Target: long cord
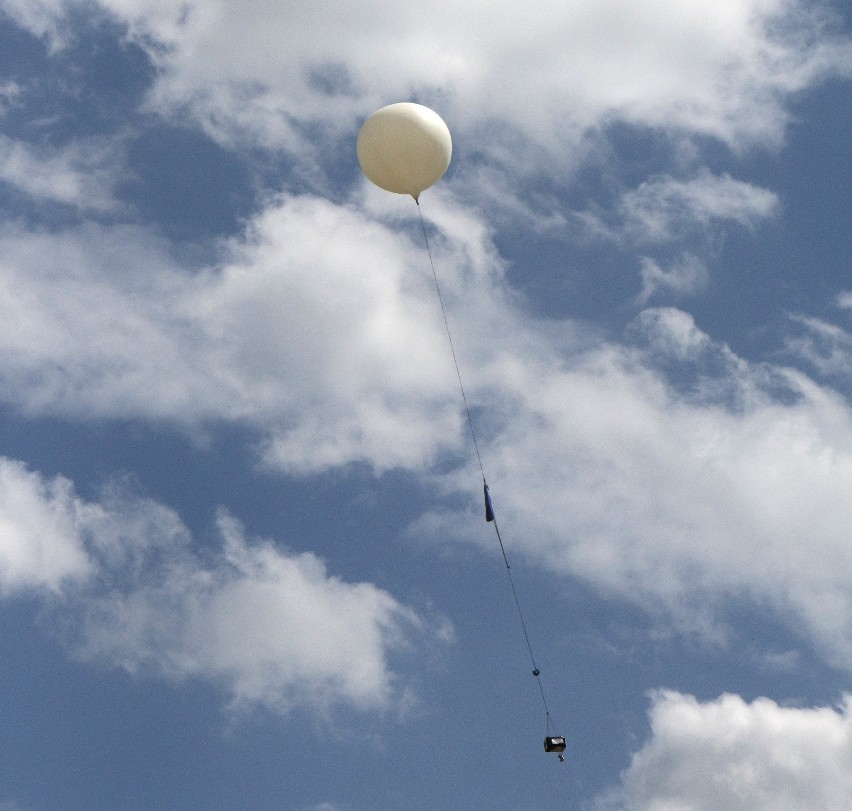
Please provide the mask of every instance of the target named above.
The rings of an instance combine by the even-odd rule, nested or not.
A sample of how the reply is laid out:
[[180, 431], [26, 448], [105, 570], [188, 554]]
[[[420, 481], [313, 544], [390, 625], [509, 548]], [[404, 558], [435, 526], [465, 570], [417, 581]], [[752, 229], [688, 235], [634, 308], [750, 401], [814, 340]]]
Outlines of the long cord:
[[483, 481], [486, 510], [486, 520], [493, 524], [506, 569], [518, 615], [531, 661], [533, 675], [537, 681], [546, 717], [546, 735], [550, 735], [551, 724], [555, 727], [549, 710], [541, 677], [541, 672], [536, 663], [530, 638], [512, 572], [494, 513], [489, 489], [473, 423], [471, 412], [466, 395], [447, 315], [423, 216], [419, 201], [415, 198], [421, 226], [447, 336], [456, 372], [472, 440]]

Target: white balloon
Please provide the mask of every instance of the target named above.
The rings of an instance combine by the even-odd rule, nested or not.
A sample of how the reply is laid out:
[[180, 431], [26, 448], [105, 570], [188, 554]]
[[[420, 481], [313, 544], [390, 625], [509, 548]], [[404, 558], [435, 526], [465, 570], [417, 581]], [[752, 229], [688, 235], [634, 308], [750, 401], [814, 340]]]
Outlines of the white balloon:
[[452, 143], [449, 130], [439, 115], [425, 106], [408, 102], [389, 105], [378, 110], [365, 121], [359, 133], [356, 146], [359, 163], [368, 179], [381, 188], [391, 192], [410, 195], [417, 201], [421, 192], [439, 180], [448, 168], [452, 153]]

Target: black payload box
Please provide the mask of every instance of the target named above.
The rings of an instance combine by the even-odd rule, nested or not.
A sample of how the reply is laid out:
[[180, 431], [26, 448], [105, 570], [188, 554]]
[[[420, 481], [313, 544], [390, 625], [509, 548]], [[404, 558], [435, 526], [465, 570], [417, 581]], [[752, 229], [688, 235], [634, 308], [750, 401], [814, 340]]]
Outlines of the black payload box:
[[564, 736], [554, 736], [544, 738], [544, 748], [546, 752], [552, 752], [561, 753], [565, 751], [566, 747], [566, 741]]

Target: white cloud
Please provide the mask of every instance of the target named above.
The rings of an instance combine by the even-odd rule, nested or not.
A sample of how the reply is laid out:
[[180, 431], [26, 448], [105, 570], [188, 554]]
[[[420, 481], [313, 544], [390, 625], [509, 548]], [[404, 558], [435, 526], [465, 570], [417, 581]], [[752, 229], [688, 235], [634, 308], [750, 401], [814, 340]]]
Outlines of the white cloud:
[[218, 520], [222, 551], [202, 553], [194, 548], [191, 535], [174, 511], [117, 483], [106, 489], [101, 502], [86, 502], [75, 495], [73, 484], [63, 477], [46, 478], [11, 459], [0, 458], [0, 594], [9, 597], [47, 588], [61, 598], [56, 617], [75, 655], [129, 671], [175, 679], [202, 678], [222, 685], [234, 707], [260, 704], [284, 714], [295, 705], [325, 711], [342, 702], [358, 708], [387, 708], [410, 699], [388, 664], [389, 654], [408, 645], [413, 631], [428, 631], [415, 613], [370, 583], [348, 583], [328, 574], [322, 561], [313, 554], [284, 552], [269, 541], [248, 541], [240, 524], [222, 510]]
[[792, 320], [802, 331], [790, 336], [785, 340], [785, 348], [790, 355], [804, 361], [821, 376], [831, 378], [845, 380], [848, 384], [852, 371], [852, 333], [840, 326], [818, 318], [802, 316], [795, 316]]
[[654, 176], [621, 194], [609, 209], [594, 205], [584, 210], [575, 211], [571, 220], [580, 239], [610, 241], [626, 249], [644, 251], [680, 246], [680, 253], [675, 259], [661, 260], [649, 255], [642, 256], [640, 270], [642, 289], [635, 302], [643, 306], [660, 293], [682, 299], [699, 293], [706, 288], [711, 276], [711, 264], [721, 237], [730, 225], [751, 230], [774, 217], [779, 210], [779, 198], [773, 191], [733, 178], [727, 174], [715, 175], [704, 169], [692, 169], [683, 179], [668, 175]]
[[[429, 209], [441, 229], [433, 233], [433, 248], [497, 507], [508, 512], [507, 530], [528, 556], [658, 611], [682, 627], [718, 635], [722, 597], [733, 593], [768, 604], [838, 665], [852, 668], [852, 570], [846, 530], [852, 521], [852, 412], [841, 396], [788, 369], [747, 363], [697, 329], [689, 315], [674, 309], [648, 310], [634, 327], [643, 348], [596, 341], [567, 324], [534, 323], [510, 295], [486, 227], [437, 193]], [[137, 229], [93, 227], [36, 235], [7, 227], [0, 256], [0, 367], [4, 400], [28, 412], [79, 418], [136, 416], [194, 427], [219, 418], [250, 426], [262, 436], [266, 462], [293, 473], [311, 473], [361, 460], [379, 471], [399, 466], [429, 476], [444, 453], [464, 449], [463, 416], [425, 253], [416, 242], [416, 213], [372, 191], [363, 203], [365, 213], [310, 197], [281, 197], [254, 219], [246, 237], [228, 244], [221, 265], [193, 273], [175, 265], [161, 245]], [[444, 492], [471, 491], [478, 477], [460, 470], [432, 481]], [[445, 538], [469, 535], [478, 524], [454, 515], [446, 524], [431, 515], [422, 526], [440, 524]]]
[[[723, 606], [732, 595], [769, 605], [832, 663], [852, 668], [852, 556], [847, 539], [852, 513], [848, 496], [852, 483], [852, 410], [842, 397], [789, 369], [747, 363], [697, 329], [689, 315], [672, 309], [648, 311], [636, 326], [646, 341], [643, 349], [604, 344], [587, 351], [548, 357], [542, 349], [522, 362], [508, 350], [490, 355], [471, 400], [487, 407], [479, 436], [494, 501], [507, 542], [556, 571], [582, 577], [600, 589], [661, 613], [678, 628], [724, 641], [726, 630]], [[471, 516], [433, 514], [423, 519], [419, 530], [482, 539]], [[472, 506], [480, 501], [473, 469], [442, 478], [443, 487], [469, 490]]]
[[113, 194], [113, 188], [120, 176], [116, 169], [114, 147], [105, 141], [92, 140], [75, 141], [59, 149], [47, 148], [37, 149], [29, 144], [0, 135], [0, 181], [7, 183], [39, 201], [49, 201], [71, 205], [84, 210], [97, 211], [113, 211], [119, 206]]
[[726, 695], [703, 704], [692, 697], [665, 690], [653, 694], [650, 740], [634, 755], [630, 767], [623, 773], [621, 787], [599, 802], [598, 808], [625, 811], [788, 811], [842, 811], [852, 806], [852, 721], [848, 697], [839, 707], [796, 708], [783, 707], [764, 697], [748, 703], [737, 695]]
[[638, 298], [639, 304], [645, 304], [659, 291], [668, 292], [683, 297], [697, 294], [705, 288], [709, 279], [709, 273], [703, 261], [693, 254], [686, 253], [666, 269], [649, 257], [641, 257], [642, 290]]
[[705, 227], [713, 222], [730, 221], [744, 227], [751, 227], [774, 214], [778, 204], [777, 196], [772, 192], [732, 178], [728, 175], [717, 176], [704, 172], [686, 181], [667, 176], [646, 181], [624, 195], [619, 204], [624, 220], [624, 233], [641, 243], [667, 242], [683, 237], [698, 226]]
[[85, 507], [75, 496], [71, 482], [61, 477], [47, 479], [30, 470], [20, 462], [0, 457], [0, 596], [35, 588], [44, 588], [58, 592], [68, 582], [87, 578], [93, 571], [84, 546], [81, 524]]
[[[478, 134], [486, 153], [513, 130], [546, 150], [543, 165], [571, 163], [566, 145], [576, 144], [584, 132], [618, 119], [642, 126], [714, 136], [734, 146], [778, 142], [786, 122], [785, 98], [829, 73], [848, 71], [849, 44], [832, 39], [830, 14], [821, 7], [786, 0], [723, 0], [710, 4], [687, 4], [661, 0], [641, 4], [578, 1], [528, 8], [509, 3], [491, 6], [486, 15], [478, 5], [441, 1], [425, 7], [374, 0], [356, 5], [340, 1], [303, 9], [266, 0], [236, 5], [221, 0], [175, 4], [156, 0], [101, 0], [100, 6], [128, 25], [134, 38], [148, 48], [161, 71], [153, 98], [158, 106], [187, 110], [223, 139], [250, 137], [275, 147], [310, 152], [311, 143], [302, 126], [308, 121], [351, 130], [355, 121], [380, 103], [420, 94], [438, 102], [458, 133]], [[32, 3], [4, 0], [6, 12], [38, 34], [59, 36], [64, 9], [80, 5], [76, 0]]]
[[418, 617], [385, 592], [367, 583], [348, 584], [328, 574], [323, 563], [313, 553], [286, 554], [267, 541], [247, 542], [241, 525], [222, 511], [217, 524], [223, 541], [223, 552], [204, 565], [181, 538], [187, 534], [154, 505], [144, 504], [153, 529], [161, 529], [160, 550], [144, 549], [149, 558], [131, 577], [129, 567], [104, 568], [99, 577], [106, 585], [76, 598], [72, 609], [81, 615], [72, 620], [74, 655], [138, 673], [177, 679], [197, 677], [223, 684], [234, 708], [260, 704], [283, 714], [296, 705], [326, 711], [341, 701], [361, 709], [387, 708], [404, 697], [387, 663], [388, 652], [406, 645], [411, 631], [419, 627]]
[[236, 247], [234, 260], [191, 306], [200, 313], [215, 350], [214, 362], [229, 374], [239, 373], [246, 405], [261, 414], [268, 411], [273, 425], [266, 456], [276, 465], [297, 471], [317, 470], [363, 458], [380, 469], [400, 465], [420, 466], [433, 457], [439, 445], [457, 443], [460, 433], [448, 355], [435, 347], [443, 347], [443, 337], [424, 251], [408, 237], [365, 219], [353, 211], [309, 198], [290, 199], [262, 214], [255, 222], [249, 243]]
[[[442, 111], [468, 161], [448, 178], [452, 187], [492, 213], [545, 230], [565, 232], [566, 219], [552, 193], [570, 184], [573, 170], [597, 154], [601, 131], [620, 120], [679, 136], [712, 135], [735, 147], [778, 145], [787, 122], [787, 98], [830, 74], [848, 72], [852, 45], [833, 36], [831, 14], [817, 6], [785, 0], [733, 0], [701, 5], [658, 0], [638, 7], [618, 0], [594, 3], [582, 0], [528, 10], [506, 3], [484, 15], [476, 5], [441, 2], [426, 9], [374, 0], [356, 6], [336, 1], [308, 11], [265, 0], [236, 5], [218, 0], [175, 4], [154, 0], [102, 0], [97, 6], [128, 27], [130, 37], [146, 50], [159, 71], [147, 103], [175, 122], [190, 118], [221, 142], [289, 151], [295, 158], [289, 174], [339, 200], [346, 196], [337, 179], [329, 177], [329, 166], [339, 167], [344, 149], [355, 167], [351, 139], [359, 121], [381, 103], [415, 96]], [[624, 195], [616, 220], [585, 214], [587, 231], [646, 242], [669, 241], [711, 223], [733, 221], [749, 227], [772, 213], [777, 202], [771, 192], [731, 178], [700, 171], [692, 178], [655, 177]], [[37, 171], [15, 171], [13, 181], [35, 193], [90, 200], [91, 207], [110, 205], [109, 184], [91, 181], [86, 166], [58, 158], [46, 174], [26, 155], [16, 161]], [[96, 6], [73, 0], [42, 0], [34, 5], [5, 0], [6, 11], [36, 34], [61, 42], [73, 40], [73, 11], [91, 13]], [[530, 178], [549, 180], [547, 194], [530, 193]]]
[[4, 115], [8, 110], [16, 104], [21, 96], [23, 91], [20, 85], [14, 81], [7, 81], [0, 83], [0, 116]]
[[[176, 265], [160, 242], [136, 228], [88, 226], [57, 233], [32, 233], [10, 225], [0, 235], [0, 366], [3, 370], [0, 397], [29, 413], [167, 419], [191, 426], [222, 418], [253, 425], [264, 435], [266, 458], [278, 467], [304, 472], [364, 459], [379, 470], [399, 465], [421, 467], [442, 447], [455, 445], [462, 436], [449, 357], [424, 250], [404, 233], [373, 222], [352, 209], [307, 197], [283, 198], [258, 215], [245, 238], [227, 245], [222, 265], [194, 274]], [[447, 257], [447, 296], [487, 293], [491, 250], [483, 228], [460, 213], [448, 228], [454, 257], [436, 240], [435, 250]]]
[[[633, 327], [637, 345], [582, 335], [572, 323], [535, 323], [503, 282], [501, 262], [484, 221], [435, 190], [427, 211], [437, 225], [433, 246], [498, 513], [511, 551], [655, 611], [680, 628], [724, 639], [724, 604], [731, 595], [770, 606], [833, 664], [852, 669], [852, 505], [852, 409], [837, 393], [788, 368], [748, 363], [698, 329], [689, 314], [673, 309], [647, 310]], [[447, 473], [447, 458], [465, 447], [455, 379], [413, 210], [363, 187], [343, 206], [305, 195], [271, 199], [211, 267], [187, 269], [144, 228], [94, 225], [40, 232], [9, 224], [0, 233], [0, 399], [25, 413], [76, 419], [139, 417], [194, 428], [223, 419], [253, 429], [267, 464], [300, 475], [361, 461], [380, 471], [402, 466], [424, 476], [443, 494], [468, 493], [479, 508], [479, 478], [468, 469]], [[378, 104], [413, 94], [438, 106], [479, 168], [450, 179], [449, 188], [483, 188], [492, 200], [510, 194], [515, 178], [550, 172], [558, 185], [585, 156], [588, 140], [618, 120], [676, 135], [717, 137], [735, 150], [781, 142], [789, 96], [832, 73], [849, 72], [849, 43], [833, 41], [819, 8], [788, 0], [724, 0], [715, 4], [575, 2], [535, 10], [507, 4], [483, 12], [472, 4], [303, 4], [103, 0], [160, 68], [149, 105], [175, 119], [188, 115], [221, 141], [288, 150], [298, 157], [297, 173], [320, 171], [326, 138], [350, 145], [357, 120]], [[205, 678], [221, 684], [235, 705], [384, 708], [404, 699], [389, 659], [422, 625], [416, 615], [380, 588], [331, 576], [317, 557], [251, 538], [224, 512], [218, 522], [221, 546], [200, 555], [180, 518], [165, 506], [116, 490], [95, 504], [78, 499], [70, 483], [0, 459], [0, 595], [41, 588], [64, 596], [76, 656], [171, 679]], [[759, 808], [770, 777], [793, 808], [849, 805], [848, 768], [848, 710], [793, 710], [728, 697], [703, 705], [677, 694], [660, 694], [653, 709], [654, 737], [624, 776], [625, 807], [660, 810], [682, 801], [681, 782], [714, 762], [732, 778], [720, 786], [708, 775], [704, 808]], [[653, 247], [727, 222], [751, 229], [777, 211], [777, 196], [750, 183], [698, 169], [691, 177], [655, 176], [623, 195], [614, 216], [591, 221], [600, 235]], [[1, 178], [31, 196], [101, 212], [114, 210], [112, 179], [83, 143], [45, 153], [6, 138], [0, 142]], [[643, 259], [643, 303], [659, 292], [692, 295], [707, 281], [706, 264], [686, 251], [673, 263]], [[57, 47], [73, 38], [62, 12], [76, 3], [0, 1], [0, 8]], [[788, 347], [837, 371], [845, 355], [819, 353], [825, 344], [846, 351], [847, 334], [815, 321], [806, 324], [824, 343]], [[505, 204], [540, 229], [560, 228], [566, 221], [548, 196]], [[451, 540], [477, 536], [470, 515], [425, 515], [420, 528]], [[809, 723], [830, 740], [811, 772], [798, 767]], [[776, 728], [789, 733], [766, 764]]]
[[61, 47], [65, 41], [61, 31], [66, 9], [70, 4], [62, 0], [0, 0], [0, 11], [7, 15], [19, 25], [26, 29], [36, 36], [45, 39], [53, 49]]
[[[194, 5], [178, 33], [173, 18], [151, 17], [151, 2], [107, 4], [171, 44], [160, 98], [191, 104], [200, 115], [229, 114], [239, 129], [257, 128], [274, 136], [288, 129], [287, 118], [339, 120], [374, 100], [409, 96], [413, 90], [436, 91], [447, 100], [452, 119], [464, 129], [491, 119], [506, 121], [534, 140], [552, 147], [577, 141], [578, 132], [618, 116], [640, 124], [711, 134], [733, 143], [777, 137], [785, 117], [778, 97], [801, 87], [838, 58], [831, 45], [818, 39], [808, 48], [806, 37], [823, 22], [815, 13], [810, 19], [802, 6], [764, 0], [687, 5], [661, 0], [638, 8], [628, 4], [579, 2], [541, 7], [536, 14], [507, 2], [484, 16], [477, 6], [443, 2], [423, 8], [377, 0], [357, 8], [338, 2], [304, 14], [266, 1], [238, 11], [226, 3]], [[343, 91], [326, 95], [312, 87], [310, 72], [330, 65], [343, 66]], [[219, 47], [235, 39], [246, 44], [240, 49]]]

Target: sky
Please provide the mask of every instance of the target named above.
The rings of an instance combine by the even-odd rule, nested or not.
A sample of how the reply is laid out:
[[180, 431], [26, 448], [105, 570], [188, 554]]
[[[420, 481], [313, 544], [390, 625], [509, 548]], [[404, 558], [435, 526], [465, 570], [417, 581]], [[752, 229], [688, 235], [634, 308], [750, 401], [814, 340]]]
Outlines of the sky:
[[[64, 809], [445, 809], [621, 811], [843, 810], [852, 807], [852, 17], [846, 3], [796, 0], [563, 0], [559, 3], [330, 1], [0, 0], [0, 811]], [[553, 724], [567, 742], [564, 764], [542, 750], [547, 722], [498, 543], [483, 514], [482, 484], [415, 202], [371, 186], [356, 163], [355, 137], [374, 109], [411, 100], [438, 111], [454, 137], [451, 168], [419, 201], [484, 467]]]

